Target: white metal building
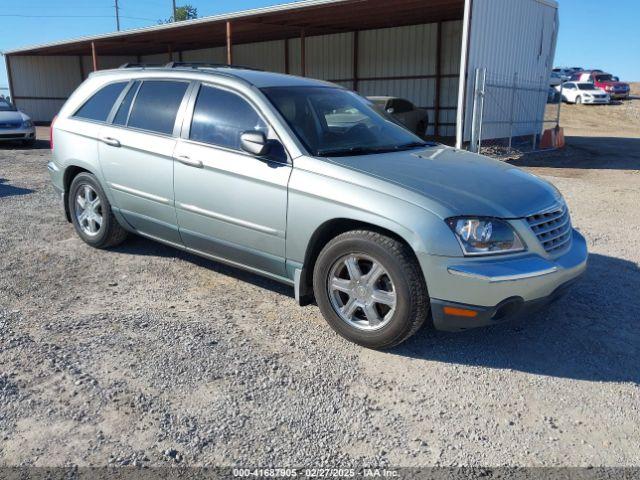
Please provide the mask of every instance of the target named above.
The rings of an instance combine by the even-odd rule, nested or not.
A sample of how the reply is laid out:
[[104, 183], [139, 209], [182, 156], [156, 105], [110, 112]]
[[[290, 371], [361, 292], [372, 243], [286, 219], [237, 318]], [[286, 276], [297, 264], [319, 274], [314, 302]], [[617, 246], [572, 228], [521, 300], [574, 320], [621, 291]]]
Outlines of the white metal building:
[[[553, 62], [558, 26], [557, 4], [552, 0], [307, 0], [299, 2], [182, 22], [35, 46], [4, 52], [12, 99], [37, 122], [49, 122], [73, 90], [95, 69], [115, 68], [124, 63], [164, 64], [169, 61], [230, 63], [330, 80], [367, 95], [392, 95], [406, 98], [430, 112], [430, 135], [456, 138], [459, 145], [470, 138], [475, 69], [482, 68], [495, 75], [543, 81], [549, 77]], [[539, 133], [546, 99], [537, 95], [528, 100], [532, 133]], [[491, 134], [497, 136], [504, 134], [498, 127]]]

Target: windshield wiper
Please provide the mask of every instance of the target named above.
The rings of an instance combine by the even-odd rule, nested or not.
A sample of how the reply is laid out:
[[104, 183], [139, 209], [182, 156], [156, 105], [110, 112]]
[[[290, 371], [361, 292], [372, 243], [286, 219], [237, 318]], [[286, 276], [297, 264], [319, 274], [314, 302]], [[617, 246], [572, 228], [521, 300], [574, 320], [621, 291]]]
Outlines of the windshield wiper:
[[328, 156], [340, 156], [363, 155], [375, 153], [382, 153], [393, 152], [395, 149], [388, 147], [380, 148], [382, 147], [358, 147], [354, 147], [343, 149], [333, 149], [319, 150], [316, 152], [317, 156], [325, 157]]
[[369, 147], [357, 146], [341, 149], [334, 149], [318, 150], [316, 153], [317, 156], [344, 156], [389, 153], [430, 146], [435, 146], [438, 144], [431, 142], [412, 142], [406, 144], [375, 147]]
[[415, 148], [420, 148], [430, 146], [434, 146], [438, 145], [434, 142], [413, 142], [405, 144], [396, 146], [393, 150], [399, 151], [403, 150], [407, 150]]

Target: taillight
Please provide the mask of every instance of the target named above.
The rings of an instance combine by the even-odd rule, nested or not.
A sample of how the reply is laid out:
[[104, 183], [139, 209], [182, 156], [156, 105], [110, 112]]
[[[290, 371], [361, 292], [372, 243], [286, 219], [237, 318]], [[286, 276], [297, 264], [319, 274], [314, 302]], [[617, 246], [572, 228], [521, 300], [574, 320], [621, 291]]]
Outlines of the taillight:
[[50, 129], [50, 149], [53, 150], [54, 146], [54, 124], [57, 118], [57, 114], [52, 120], [51, 122]]

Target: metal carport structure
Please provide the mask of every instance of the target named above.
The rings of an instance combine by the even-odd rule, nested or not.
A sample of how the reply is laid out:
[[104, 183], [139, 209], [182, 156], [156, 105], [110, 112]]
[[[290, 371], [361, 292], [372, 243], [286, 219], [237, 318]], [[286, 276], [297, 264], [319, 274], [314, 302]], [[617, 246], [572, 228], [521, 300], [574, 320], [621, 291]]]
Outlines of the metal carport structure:
[[12, 98], [18, 107], [28, 113], [38, 122], [49, 122], [75, 88], [94, 70], [115, 67], [125, 63], [163, 64], [171, 61], [233, 63], [274, 71], [313, 77], [336, 82], [366, 95], [393, 95], [407, 98], [430, 112], [430, 134], [439, 137], [456, 137], [458, 146], [470, 138], [470, 116], [474, 69], [482, 67], [506, 76], [516, 71], [529, 78], [548, 77], [552, 65], [557, 31], [557, 4], [549, 0], [307, 0], [299, 2], [186, 21], [35, 46], [4, 52]]

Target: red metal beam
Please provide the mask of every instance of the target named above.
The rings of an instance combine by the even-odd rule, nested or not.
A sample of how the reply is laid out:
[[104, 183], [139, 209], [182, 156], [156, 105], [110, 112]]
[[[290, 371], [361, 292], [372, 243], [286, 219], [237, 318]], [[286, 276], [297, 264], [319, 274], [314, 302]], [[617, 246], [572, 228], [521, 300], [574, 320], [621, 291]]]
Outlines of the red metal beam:
[[92, 41], [91, 44], [92, 58], [93, 66], [93, 70], [94, 72], [98, 70], [98, 62], [96, 50], [96, 46], [94, 41]]
[[232, 65], [233, 63], [233, 58], [232, 29], [232, 25], [230, 21], [226, 21], [226, 42], [227, 60], [227, 64]]

